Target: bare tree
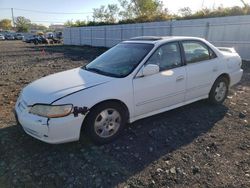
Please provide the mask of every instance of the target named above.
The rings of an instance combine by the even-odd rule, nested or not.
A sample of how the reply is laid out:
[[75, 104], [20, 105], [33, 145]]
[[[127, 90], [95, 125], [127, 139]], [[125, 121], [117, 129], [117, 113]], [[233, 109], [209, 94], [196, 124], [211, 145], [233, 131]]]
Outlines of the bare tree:
[[94, 8], [93, 11], [93, 17], [94, 21], [101, 22], [105, 22], [114, 23], [116, 22], [118, 18], [119, 10], [118, 5], [114, 4], [111, 4], [107, 5], [107, 7], [103, 6], [103, 5], [99, 8]]
[[241, 2], [244, 6], [245, 7], [249, 7], [249, 4], [244, 1], [246, 0], [240, 0]]
[[186, 17], [192, 15], [192, 10], [188, 7], [184, 7], [180, 9], [179, 8], [178, 12], [182, 17]]
[[18, 17], [16, 17], [15, 20], [15, 24], [18, 31], [19, 32], [27, 32], [29, 30], [31, 23], [32, 22], [28, 19], [24, 17], [20, 16]]

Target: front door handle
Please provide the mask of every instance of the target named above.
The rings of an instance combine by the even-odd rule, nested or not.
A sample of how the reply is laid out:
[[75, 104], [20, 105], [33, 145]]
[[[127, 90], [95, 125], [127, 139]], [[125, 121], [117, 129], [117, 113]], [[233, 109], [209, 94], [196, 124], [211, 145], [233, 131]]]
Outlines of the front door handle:
[[180, 81], [184, 79], [184, 76], [182, 75], [180, 77], [179, 75], [176, 79], [176, 82]]

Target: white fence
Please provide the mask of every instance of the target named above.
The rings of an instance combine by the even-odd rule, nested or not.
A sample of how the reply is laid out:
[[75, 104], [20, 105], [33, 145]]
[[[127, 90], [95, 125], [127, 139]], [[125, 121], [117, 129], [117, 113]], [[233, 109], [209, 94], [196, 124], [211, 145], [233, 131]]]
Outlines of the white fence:
[[111, 47], [120, 42], [136, 36], [153, 36], [193, 36], [205, 38], [216, 46], [230, 47], [234, 47], [244, 60], [245, 59], [250, 60], [250, 16], [231, 16], [229, 17], [199, 19], [175, 21], [153, 22], [147, 23], [129, 24], [113, 25], [99, 26], [79, 27], [65, 28], [63, 34], [64, 32], [64, 44], [69, 45], [83, 45], [100, 46]]

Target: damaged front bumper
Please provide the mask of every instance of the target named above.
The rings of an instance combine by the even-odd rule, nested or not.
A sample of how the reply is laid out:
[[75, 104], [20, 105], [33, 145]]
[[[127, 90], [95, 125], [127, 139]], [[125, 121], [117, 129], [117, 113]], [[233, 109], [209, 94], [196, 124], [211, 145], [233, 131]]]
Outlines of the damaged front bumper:
[[80, 114], [76, 117], [72, 114], [69, 115], [64, 117], [57, 118], [53, 118], [47, 119], [49, 118], [39, 116], [29, 113], [27, 108], [23, 107], [24, 105], [20, 104], [18, 104], [22, 102], [18, 102], [14, 110], [15, 116], [18, 124], [20, 124], [25, 132], [31, 136], [42, 141], [47, 143], [56, 144], [74, 141], [79, 140], [82, 123], [85, 117], [85, 115]]

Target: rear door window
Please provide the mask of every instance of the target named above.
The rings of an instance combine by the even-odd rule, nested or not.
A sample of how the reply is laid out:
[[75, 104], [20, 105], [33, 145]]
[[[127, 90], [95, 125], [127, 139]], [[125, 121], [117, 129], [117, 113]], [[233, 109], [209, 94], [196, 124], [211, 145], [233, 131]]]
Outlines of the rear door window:
[[199, 62], [215, 58], [216, 56], [216, 54], [206, 45], [201, 42], [197, 41], [184, 41], [183, 43], [182, 41], [183, 49], [184, 49], [185, 57], [187, 64]]

